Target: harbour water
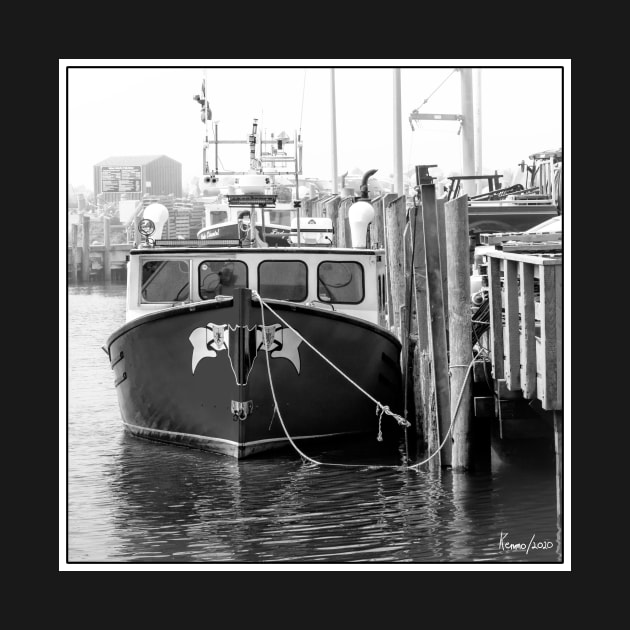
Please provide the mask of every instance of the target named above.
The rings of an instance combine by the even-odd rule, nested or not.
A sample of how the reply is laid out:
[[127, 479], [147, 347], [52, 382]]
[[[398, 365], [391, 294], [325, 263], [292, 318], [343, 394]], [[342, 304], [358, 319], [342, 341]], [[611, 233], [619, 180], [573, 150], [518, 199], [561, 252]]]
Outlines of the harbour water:
[[[545, 459], [505, 461], [495, 456], [489, 473], [424, 472], [401, 468], [400, 452], [395, 444], [386, 458], [370, 459], [375, 437], [346, 449], [307, 450], [309, 456], [322, 461], [359, 465], [355, 467], [317, 466], [303, 462], [294, 451], [237, 462], [229, 457], [134, 438], [124, 433], [108, 359], [102, 348], [109, 334], [124, 322], [124, 284], [92, 284], [68, 287], [67, 425], [65, 454], [67, 459], [66, 502], [66, 562], [70, 564], [124, 563], [209, 563], [215, 567], [258, 564], [367, 565], [410, 563], [419, 565], [533, 563], [558, 564], [563, 562], [562, 518], [558, 516], [554, 462]], [[371, 464], [389, 464], [393, 468], [375, 468]]]

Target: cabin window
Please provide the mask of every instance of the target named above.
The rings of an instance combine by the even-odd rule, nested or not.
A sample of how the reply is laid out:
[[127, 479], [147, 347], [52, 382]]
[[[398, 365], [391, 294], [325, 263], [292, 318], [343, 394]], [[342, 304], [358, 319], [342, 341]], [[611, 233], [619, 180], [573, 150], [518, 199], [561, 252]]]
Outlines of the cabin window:
[[294, 301], [304, 301], [307, 297], [308, 292], [307, 285], [307, 265], [301, 261], [263, 261], [258, 268], [258, 289], [261, 296], [265, 298]]
[[247, 265], [241, 261], [227, 260], [208, 260], [201, 263], [199, 267], [199, 293], [202, 300], [212, 299], [219, 295], [234, 295], [235, 289], [248, 287]]
[[362, 302], [364, 298], [364, 273], [363, 268], [358, 262], [332, 261], [326, 261], [319, 264], [318, 269], [318, 299], [325, 302], [356, 304]]
[[187, 300], [189, 296], [189, 264], [187, 260], [145, 260], [142, 266], [142, 274], [141, 297], [143, 303], [179, 302]]

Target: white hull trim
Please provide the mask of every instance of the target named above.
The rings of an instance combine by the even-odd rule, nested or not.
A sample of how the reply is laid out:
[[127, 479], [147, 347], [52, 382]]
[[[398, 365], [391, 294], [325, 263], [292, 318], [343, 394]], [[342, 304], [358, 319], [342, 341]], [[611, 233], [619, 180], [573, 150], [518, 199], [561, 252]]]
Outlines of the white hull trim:
[[[203, 442], [217, 445], [216, 451], [229, 454], [236, 455], [241, 451], [246, 454], [266, 450], [274, 445], [289, 443], [289, 438], [273, 438], [261, 440], [255, 440], [241, 443], [231, 440], [181, 432], [145, 427], [128, 423], [123, 421], [123, 425], [133, 434], [148, 437], [162, 438], [170, 442], [184, 444], [188, 441], [196, 443]], [[290, 436], [293, 441], [315, 439], [356, 434], [358, 432], [340, 432], [301, 436]]]

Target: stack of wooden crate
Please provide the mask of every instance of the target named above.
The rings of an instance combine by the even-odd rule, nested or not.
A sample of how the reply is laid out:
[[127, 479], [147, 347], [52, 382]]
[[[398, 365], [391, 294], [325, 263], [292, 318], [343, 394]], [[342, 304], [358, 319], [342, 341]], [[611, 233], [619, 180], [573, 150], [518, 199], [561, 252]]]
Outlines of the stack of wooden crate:
[[190, 238], [190, 215], [192, 208], [192, 202], [189, 202], [183, 199], [177, 199], [174, 204], [175, 226], [175, 238], [182, 238], [186, 239]]
[[190, 214], [190, 238], [197, 238], [197, 234], [200, 229], [204, 226], [205, 208], [203, 202], [197, 201], [193, 201], [192, 204], [192, 208]]

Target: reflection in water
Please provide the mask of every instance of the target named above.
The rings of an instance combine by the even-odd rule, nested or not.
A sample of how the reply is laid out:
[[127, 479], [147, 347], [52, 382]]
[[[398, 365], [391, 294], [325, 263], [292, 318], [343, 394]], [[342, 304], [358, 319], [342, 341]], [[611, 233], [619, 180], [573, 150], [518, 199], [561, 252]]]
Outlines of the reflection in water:
[[[292, 451], [239, 462], [229, 457], [134, 438], [123, 432], [111, 371], [101, 347], [109, 333], [123, 321], [124, 286], [71, 289], [69, 315], [68, 560], [74, 562], [343, 563], [559, 562], [554, 469], [495, 465], [491, 474], [468, 474], [394, 469], [319, 467], [303, 463]], [[390, 453], [376, 455], [374, 435], [368, 442], [341, 449], [307, 453], [323, 461], [401, 464], [395, 442]], [[524, 550], [506, 545], [531, 541], [533, 535], [536, 541], [553, 541], [553, 548]]]
[[508, 531], [510, 542], [528, 541], [533, 533], [537, 540], [555, 539], [555, 489], [553, 477], [545, 483], [540, 476], [471, 475], [443, 472], [422, 474], [414, 471], [329, 468], [306, 465], [291, 454], [275, 457], [237, 462], [228, 457], [154, 443], [124, 435], [120, 438], [119, 450], [106, 477], [114, 513], [111, 532], [119, 542], [108, 553], [108, 560], [130, 561], [207, 562], [442, 562], [559, 560], [553, 551], [510, 552], [499, 547], [501, 531]]

